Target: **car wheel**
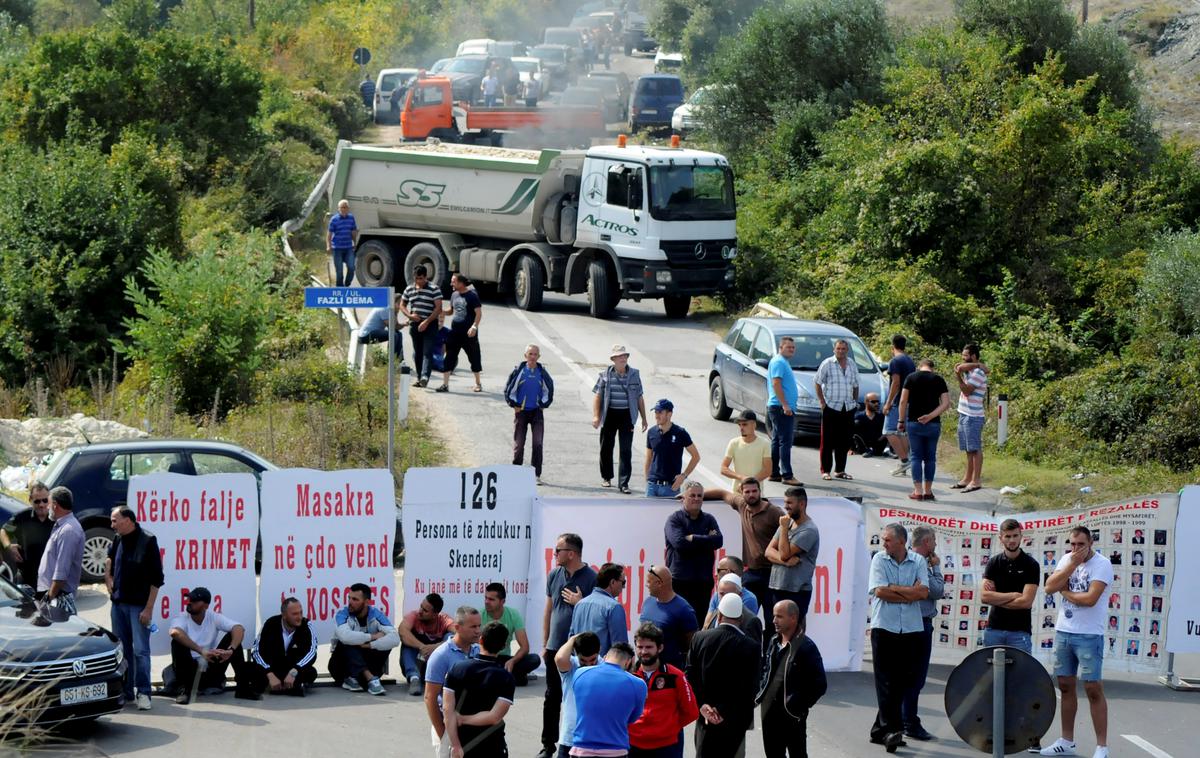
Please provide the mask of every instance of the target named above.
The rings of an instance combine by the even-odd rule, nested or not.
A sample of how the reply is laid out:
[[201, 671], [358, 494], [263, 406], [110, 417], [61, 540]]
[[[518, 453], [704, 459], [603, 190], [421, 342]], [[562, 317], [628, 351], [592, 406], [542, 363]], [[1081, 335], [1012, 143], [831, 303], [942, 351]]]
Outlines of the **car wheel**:
[[99, 583], [104, 581], [106, 564], [109, 550], [112, 545], [114, 537], [111, 529], [104, 527], [93, 527], [85, 530], [82, 564], [82, 581], [86, 583]]
[[709, 405], [710, 415], [715, 419], [723, 421], [729, 419], [731, 415], [732, 409], [727, 405], [723, 387], [723, 382], [721, 377], [718, 375], [713, 377], [710, 383], [709, 400]]

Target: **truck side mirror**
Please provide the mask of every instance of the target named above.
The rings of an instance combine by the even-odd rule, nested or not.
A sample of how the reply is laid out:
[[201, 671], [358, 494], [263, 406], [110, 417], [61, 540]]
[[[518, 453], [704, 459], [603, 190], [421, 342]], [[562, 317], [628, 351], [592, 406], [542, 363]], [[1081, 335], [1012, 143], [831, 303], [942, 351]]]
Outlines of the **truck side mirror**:
[[634, 173], [630, 178], [630, 182], [628, 186], [627, 204], [627, 208], [633, 210], [641, 210], [643, 206], [643, 195], [642, 186], [640, 180], [640, 174]]

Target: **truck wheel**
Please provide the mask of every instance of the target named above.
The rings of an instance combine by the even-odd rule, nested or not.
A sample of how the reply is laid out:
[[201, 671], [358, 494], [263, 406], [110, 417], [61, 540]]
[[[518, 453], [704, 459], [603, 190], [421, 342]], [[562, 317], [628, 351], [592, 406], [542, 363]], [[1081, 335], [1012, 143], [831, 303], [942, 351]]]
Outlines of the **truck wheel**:
[[544, 294], [545, 278], [540, 262], [531, 255], [525, 254], [519, 259], [514, 276], [513, 291], [516, 305], [524, 311], [536, 311], [541, 309]]
[[593, 260], [589, 263], [587, 288], [590, 314], [596, 318], [605, 319], [610, 317], [615, 306], [612, 294], [612, 284], [609, 279], [607, 269], [602, 261]]
[[684, 295], [667, 295], [663, 300], [665, 312], [667, 317], [673, 319], [685, 318], [689, 311], [691, 303], [691, 297]]
[[710, 382], [709, 395], [709, 405], [710, 415], [715, 419], [723, 421], [730, 419], [732, 410], [727, 404], [724, 394], [723, 383], [720, 375], [715, 375]]
[[414, 279], [413, 270], [419, 265], [424, 265], [428, 273], [429, 281], [445, 293], [448, 289], [450, 281], [449, 265], [445, 255], [436, 243], [428, 242], [421, 242], [412, 247], [405, 259], [404, 266], [405, 281], [410, 284]]
[[385, 240], [368, 240], [359, 246], [356, 253], [355, 275], [359, 285], [366, 287], [384, 287], [392, 285], [395, 274], [395, 265], [392, 247]]

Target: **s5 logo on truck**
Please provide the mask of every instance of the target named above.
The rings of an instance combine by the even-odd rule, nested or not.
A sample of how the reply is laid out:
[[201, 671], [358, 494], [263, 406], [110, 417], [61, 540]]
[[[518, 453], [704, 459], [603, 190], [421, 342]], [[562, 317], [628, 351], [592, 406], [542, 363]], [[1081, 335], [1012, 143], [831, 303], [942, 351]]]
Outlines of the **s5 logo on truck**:
[[440, 203], [445, 188], [445, 184], [429, 184], [419, 180], [412, 179], [401, 182], [397, 194], [397, 204], [404, 206], [414, 206], [428, 208], [437, 207]]

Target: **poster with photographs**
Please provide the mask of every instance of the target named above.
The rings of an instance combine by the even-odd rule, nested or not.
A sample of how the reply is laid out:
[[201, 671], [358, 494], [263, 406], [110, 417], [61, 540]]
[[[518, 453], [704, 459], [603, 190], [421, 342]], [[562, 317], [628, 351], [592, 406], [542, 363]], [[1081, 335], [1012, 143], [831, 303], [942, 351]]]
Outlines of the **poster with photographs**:
[[[1178, 494], [1164, 494], [1086, 508], [1013, 514], [1023, 524], [1023, 550], [1037, 560], [1042, 570], [1042, 580], [1032, 612], [1033, 653], [1048, 667], [1052, 667], [1058, 595], [1046, 595], [1041, 586], [1065, 553], [1070, 529], [1082, 523], [1092, 530], [1094, 549], [1112, 560], [1115, 579], [1100, 601], [1107, 610], [1105, 670], [1150, 673], [1165, 672], [1166, 656], [1165, 633], [1174, 562], [1175, 532], [1179, 501]], [[904, 507], [870, 506], [866, 509], [868, 546], [872, 554], [880, 549], [879, 536], [887, 523], [900, 522], [910, 531], [922, 523], [935, 529], [945, 588], [934, 623], [933, 660], [953, 663], [982, 646], [990, 607], [981, 602], [983, 573], [991, 556], [1001, 551], [998, 526], [1007, 516], [996, 517], [940, 505]]]

